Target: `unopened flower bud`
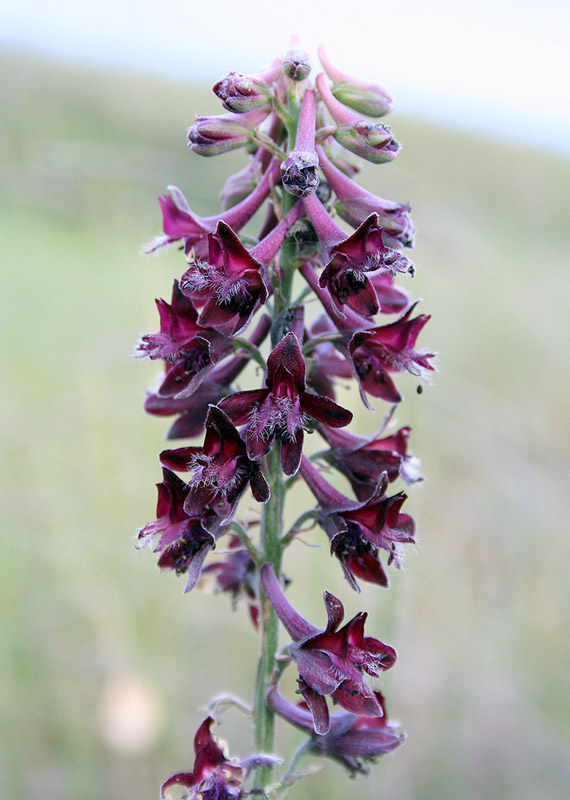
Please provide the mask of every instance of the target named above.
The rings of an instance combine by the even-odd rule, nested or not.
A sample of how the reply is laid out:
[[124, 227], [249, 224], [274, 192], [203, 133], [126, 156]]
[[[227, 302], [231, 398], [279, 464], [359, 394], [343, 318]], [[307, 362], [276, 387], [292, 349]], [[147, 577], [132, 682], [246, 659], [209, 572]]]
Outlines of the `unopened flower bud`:
[[269, 110], [259, 109], [248, 114], [238, 115], [233, 114], [205, 117], [198, 116], [195, 123], [188, 131], [189, 146], [196, 153], [206, 156], [212, 156], [220, 154], [245, 146], [253, 140], [255, 132], [254, 128], [266, 117]]
[[334, 139], [346, 149], [373, 163], [383, 163], [393, 160], [398, 154], [400, 147], [399, 143], [393, 138], [390, 127], [377, 123], [373, 123], [358, 116], [346, 108], [335, 98], [326, 82], [325, 75], [322, 73], [317, 76], [316, 83], [322, 99], [337, 125]]
[[284, 74], [293, 81], [299, 82], [305, 80], [309, 75], [311, 71], [311, 64], [308, 54], [302, 48], [293, 48], [286, 53], [281, 63], [281, 68]]
[[376, 117], [382, 116], [388, 113], [392, 107], [391, 97], [384, 92], [380, 86], [344, 82], [333, 85], [332, 93], [339, 101], [361, 113]]
[[337, 100], [361, 113], [376, 117], [383, 116], [391, 111], [393, 102], [392, 96], [385, 88], [378, 84], [368, 82], [341, 72], [330, 63], [323, 48], [321, 46], [318, 51], [320, 60], [328, 76], [333, 82], [332, 93]]
[[315, 152], [305, 152], [296, 150], [281, 164], [281, 175], [284, 188], [291, 194], [297, 197], [306, 197], [314, 193], [319, 184], [319, 179], [317, 173], [319, 161]]
[[223, 79], [214, 85], [213, 90], [228, 111], [239, 113], [244, 113], [267, 105], [271, 96], [271, 85], [279, 73], [279, 61], [277, 60], [266, 72], [255, 75], [245, 75], [241, 73], [231, 72]]
[[393, 136], [389, 127], [362, 119], [358, 122], [352, 124], [339, 126], [334, 137], [344, 148], [373, 163], [379, 164], [394, 160], [399, 152], [400, 144]]

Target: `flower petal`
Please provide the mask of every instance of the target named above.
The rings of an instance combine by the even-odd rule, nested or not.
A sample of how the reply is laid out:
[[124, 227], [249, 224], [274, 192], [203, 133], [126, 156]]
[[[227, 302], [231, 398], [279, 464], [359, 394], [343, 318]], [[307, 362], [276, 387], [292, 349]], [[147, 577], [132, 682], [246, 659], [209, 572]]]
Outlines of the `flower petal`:
[[315, 733], [321, 736], [325, 735], [329, 732], [330, 726], [330, 718], [327, 704], [324, 697], [307, 686], [302, 691], [303, 696], [312, 714]]

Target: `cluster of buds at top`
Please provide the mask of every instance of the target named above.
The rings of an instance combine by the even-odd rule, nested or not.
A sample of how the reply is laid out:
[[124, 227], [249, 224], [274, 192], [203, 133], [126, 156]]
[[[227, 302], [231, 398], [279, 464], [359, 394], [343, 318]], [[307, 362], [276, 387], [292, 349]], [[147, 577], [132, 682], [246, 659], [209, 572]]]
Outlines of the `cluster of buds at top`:
[[[395, 749], [405, 738], [386, 717], [384, 697], [367, 682], [395, 664], [397, 654], [391, 646], [364, 634], [364, 611], [343, 625], [342, 602], [325, 591], [327, 625], [321, 629], [306, 621], [285, 596], [280, 558], [307, 521], [318, 524], [350, 587], [360, 592], [359, 581], [389, 587], [389, 567], [398, 568], [415, 537], [415, 522], [402, 508], [407, 498], [404, 491], [389, 492], [394, 481], [411, 485], [422, 478], [409, 448], [410, 427], [392, 428], [393, 413], [403, 398], [397, 377], [404, 372], [425, 380], [434, 368], [434, 354], [416, 343], [427, 320], [395, 279], [413, 276], [414, 267], [406, 252], [415, 244], [409, 204], [387, 201], [355, 183], [355, 156], [377, 164], [394, 160], [400, 147], [387, 126], [371, 120], [390, 112], [393, 99], [384, 87], [341, 73], [319, 49], [323, 70], [311, 84], [309, 57], [297, 46], [257, 75], [230, 74], [213, 86], [228, 114], [197, 118], [188, 135], [191, 151], [207, 157], [246, 147], [250, 162], [226, 182], [221, 195], [223, 211], [207, 218], [195, 214], [177, 186], [160, 198], [164, 232], [147, 247], [149, 253], [178, 242], [185, 259], [169, 300], [157, 300], [161, 330], [141, 337], [138, 353], [163, 362], [164, 370], [156, 389], [148, 394], [144, 408], [152, 415], [174, 417], [166, 437], [173, 440], [205, 436], [202, 441], [162, 451], [156, 519], [141, 528], [138, 545], [155, 549], [159, 568], [186, 575], [185, 592], [210, 573], [218, 590], [246, 600], [253, 623], [262, 633], [263, 653], [256, 692], [256, 739], [268, 748], [266, 716], [276, 714], [309, 734], [306, 752], [332, 757], [353, 772], [365, 771], [361, 762]], [[164, 796], [175, 785], [204, 800], [243, 797], [246, 777], [255, 768], [254, 791], [268, 792], [266, 772], [276, 762], [266, 754], [237, 762], [228, 759], [210, 734], [210, 717], [196, 733], [194, 772], [176, 774], [163, 785]], [[365, 406], [372, 409], [371, 398], [386, 403], [382, 430], [365, 438], [348, 431], [354, 413], [336, 400], [336, 380], [355, 380]], [[306, 483], [316, 501], [286, 533], [283, 526], [284, 494], [298, 479]], [[302, 705], [293, 705], [279, 693], [278, 682], [286, 663], [296, 663]], [[330, 466], [347, 478], [355, 497], [339, 493], [317, 464]], [[274, 663], [276, 634], [266, 630], [279, 619], [292, 639]], [[261, 522], [240, 514], [240, 503], [248, 491], [261, 509]], [[249, 364], [257, 366], [254, 388], [242, 389], [235, 383]], [[306, 450], [306, 431], [320, 435], [325, 449], [311, 455]], [[226, 551], [209, 565], [206, 561], [223, 536], [227, 536]], [[309, 320], [303, 302], [312, 294], [320, 312]], [[331, 716], [327, 696], [344, 710]], [[257, 212], [264, 212], [256, 231], [251, 228]]]

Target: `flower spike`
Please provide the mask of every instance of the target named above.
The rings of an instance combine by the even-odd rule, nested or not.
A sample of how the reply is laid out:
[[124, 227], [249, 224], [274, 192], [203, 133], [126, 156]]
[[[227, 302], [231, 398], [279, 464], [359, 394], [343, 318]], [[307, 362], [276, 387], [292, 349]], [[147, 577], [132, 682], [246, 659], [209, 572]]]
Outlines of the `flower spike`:
[[[190, 771], [173, 774], [161, 787], [161, 800], [243, 800], [254, 795], [280, 798], [304, 773], [298, 769], [301, 756], [327, 756], [354, 774], [366, 774], [366, 763], [397, 748], [406, 738], [387, 717], [385, 701], [375, 682], [397, 661], [395, 648], [365, 634], [366, 610], [345, 621], [343, 602], [328, 591], [323, 592], [326, 620], [320, 628], [301, 615], [285, 594], [289, 584], [298, 578], [293, 561], [289, 578], [282, 572], [286, 548], [300, 540], [300, 534], [319, 525], [350, 587], [358, 593], [363, 582], [388, 590], [390, 568], [399, 568], [416, 536], [414, 519], [403, 510], [408, 495], [391, 485], [400, 480], [409, 486], [422, 479], [409, 448], [410, 426], [389, 427], [402, 397], [394, 381], [401, 371], [425, 379], [434, 369], [434, 353], [416, 345], [429, 316], [415, 312], [416, 304], [399, 285], [401, 275], [413, 275], [414, 266], [404, 253], [415, 244], [409, 205], [382, 198], [356, 183], [362, 159], [379, 164], [394, 160], [400, 148], [389, 127], [365, 117], [380, 117], [391, 110], [392, 96], [381, 86], [341, 72], [319, 48], [323, 72], [310, 81], [311, 63], [295, 37], [288, 52], [263, 71], [249, 76], [233, 70], [212, 88], [228, 113], [198, 117], [188, 133], [190, 151], [207, 157], [242, 148], [244, 162], [225, 182], [219, 195], [222, 211], [204, 218], [194, 213], [180, 189], [172, 185], [159, 200], [164, 233], [146, 248], [149, 253], [178, 242], [183, 274], [173, 285], [171, 301], [157, 300], [161, 328], [141, 338], [137, 353], [162, 363], [164, 373], [144, 404], [152, 415], [173, 417], [167, 439], [201, 438], [161, 452], [156, 517], [139, 530], [138, 545], [155, 551], [159, 569], [185, 575], [185, 593], [197, 587], [229, 595], [234, 611], [247, 612], [260, 639], [253, 704], [232, 699], [253, 720], [254, 755], [237, 761], [212, 734], [213, 717], [203, 718], [194, 738], [195, 759]], [[390, 403], [380, 431], [369, 436], [351, 431], [350, 391], [357, 388], [369, 409], [371, 396]], [[275, 714], [307, 735], [282, 777], [272, 775]], [[277, 690], [284, 670], [295, 665], [300, 703], [293, 705]], [[305, 483], [315, 500], [294, 513], [295, 523], [284, 529], [290, 490], [302, 498]], [[309, 454], [308, 434], [323, 438], [323, 450]], [[335, 469], [348, 487], [341, 491], [328, 480]], [[280, 621], [291, 639], [280, 648]]]

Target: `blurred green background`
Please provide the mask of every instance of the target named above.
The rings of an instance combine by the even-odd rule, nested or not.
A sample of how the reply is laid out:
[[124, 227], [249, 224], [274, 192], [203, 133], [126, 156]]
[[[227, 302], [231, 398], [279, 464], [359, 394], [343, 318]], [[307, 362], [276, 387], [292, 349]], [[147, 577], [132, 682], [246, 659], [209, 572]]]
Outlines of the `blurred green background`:
[[[196, 113], [218, 113], [217, 101], [205, 89], [140, 75], [63, 65], [5, 51], [0, 57], [3, 109], [0, 131], [2, 390], [2, 549], [0, 595], [2, 603], [0, 795], [33, 800], [144, 800], [156, 797], [163, 778], [193, 765], [192, 738], [209, 698], [225, 690], [249, 700], [257, 641], [242, 606], [234, 614], [226, 597], [197, 592], [182, 596], [183, 581], [157, 571], [153, 554], [134, 550], [135, 530], [153, 518], [165, 421], [146, 417], [140, 406], [157, 366], [130, 358], [139, 335], [157, 327], [153, 297], [167, 296], [184, 263], [176, 251], [148, 259], [136, 254], [161, 229], [157, 197], [169, 182], [180, 186], [198, 213], [215, 213], [218, 192], [227, 176], [245, 163], [241, 153], [205, 160], [187, 152], [184, 133]], [[352, 783], [334, 763], [294, 787], [291, 798], [341, 798], [566, 800], [570, 790], [567, 750], [570, 721], [568, 674], [568, 540], [564, 512], [568, 471], [567, 269], [570, 240], [570, 161], [548, 153], [421, 123], [394, 113], [391, 123], [404, 148], [396, 163], [364, 171], [363, 184], [387, 198], [411, 202], [418, 231], [417, 278], [405, 286], [433, 316], [419, 343], [439, 350], [440, 373], [420, 397], [413, 381], [399, 380], [407, 396], [397, 420], [414, 426], [412, 448], [421, 458], [426, 481], [412, 490], [407, 505], [419, 524], [419, 544], [388, 592], [365, 586], [361, 596], [351, 594], [318, 531], [305, 535], [319, 550], [295, 543], [286, 560], [291, 600], [318, 625], [323, 620], [322, 591], [326, 586], [343, 600], [348, 614], [369, 608], [368, 632], [398, 647], [400, 662], [381, 682], [391, 715], [410, 734], [406, 745], [377, 764], [368, 779]], [[237, 757], [249, 754], [249, 723], [230, 709], [218, 730]], [[363, 409], [354, 424], [360, 433], [378, 428], [382, 407], [375, 417]], [[290, 751], [299, 738], [280, 726], [280, 752]]]

